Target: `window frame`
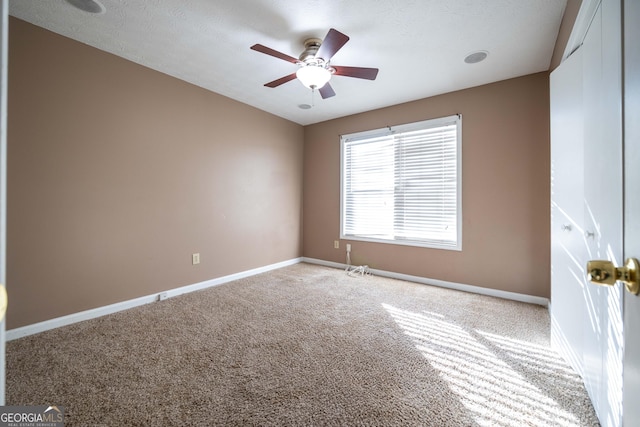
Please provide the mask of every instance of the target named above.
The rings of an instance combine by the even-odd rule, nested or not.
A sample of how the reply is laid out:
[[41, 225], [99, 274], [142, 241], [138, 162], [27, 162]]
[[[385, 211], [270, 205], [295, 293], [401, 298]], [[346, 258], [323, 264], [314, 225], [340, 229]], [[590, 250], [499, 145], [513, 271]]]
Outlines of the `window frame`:
[[[346, 240], [391, 244], [406, 246], [462, 251], [462, 141], [462, 114], [448, 116], [400, 125], [341, 135], [340, 140], [340, 238]], [[414, 240], [406, 239], [393, 239], [376, 238], [357, 235], [345, 234], [345, 220], [346, 206], [345, 199], [346, 195], [345, 186], [345, 145], [350, 142], [379, 137], [383, 137], [401, 133], [444, 126], [456, 124], [456, 240], [455, 245], [439, 243], [435, 241]]]

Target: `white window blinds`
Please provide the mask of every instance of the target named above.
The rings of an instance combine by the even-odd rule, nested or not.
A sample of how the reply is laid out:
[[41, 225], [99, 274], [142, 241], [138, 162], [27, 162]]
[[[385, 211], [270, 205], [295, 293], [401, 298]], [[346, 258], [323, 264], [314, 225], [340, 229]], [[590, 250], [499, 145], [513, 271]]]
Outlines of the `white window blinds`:
[[461, 204], [460, 177], [461, 120], [459, 115], [395, 127], [341, 136], [342, 174], [341, 205], [341, 237], [346, 239], [374, 241], [461, 250]]

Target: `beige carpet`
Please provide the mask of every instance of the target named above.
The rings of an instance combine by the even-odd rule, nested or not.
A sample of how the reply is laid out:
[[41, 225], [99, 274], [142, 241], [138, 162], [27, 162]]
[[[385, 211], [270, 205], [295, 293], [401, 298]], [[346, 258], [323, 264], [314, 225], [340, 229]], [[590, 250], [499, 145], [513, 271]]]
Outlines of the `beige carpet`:
[[580, 379], [549, 346], [549, 314], [542, 307], [378, 277], [348, 277], [343, 271], [303, 263], [260, 275], [7, 343], [7, 404], [58, 405], [66, 407], [66, 426], [202, 426], [225, 425], [272, 426], [348, 425], [365, 426], [595, 426], [599, 425]]

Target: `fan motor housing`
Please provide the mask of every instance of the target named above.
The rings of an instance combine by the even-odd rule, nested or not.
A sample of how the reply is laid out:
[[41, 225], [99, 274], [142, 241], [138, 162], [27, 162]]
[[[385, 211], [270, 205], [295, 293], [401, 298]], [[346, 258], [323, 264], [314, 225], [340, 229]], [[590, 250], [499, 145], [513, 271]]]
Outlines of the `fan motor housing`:
[[311, 62], [316, 63], [318, 62], [315, 56], [319, 49], [322, 43], [322, 39], [316, 38], [310, 38], [306, 39], [304, 43], [305, 49], [299, 56], [299, 60], [307, 64]]

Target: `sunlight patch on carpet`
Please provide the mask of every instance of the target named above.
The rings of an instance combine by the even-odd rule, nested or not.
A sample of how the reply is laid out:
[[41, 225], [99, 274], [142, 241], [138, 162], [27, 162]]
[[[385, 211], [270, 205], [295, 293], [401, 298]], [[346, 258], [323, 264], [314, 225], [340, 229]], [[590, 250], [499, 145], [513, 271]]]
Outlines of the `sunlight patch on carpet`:
[[[447, 320], [443, 315], [424, 311], [420, 313], [408, 311], [386, 304], [381, 304], [394, 320], [413, 341], [416, 347], [439, 373], [480, 426], [505, 426], [521, 425], [544, 426], [555, 425], [568, 427], [581, 425], [578, 419], [562, 405], [564, 398], [570, 398], [572, 390], [582, 388], [581, 379], [551, 348], [487, 332], [461, 327]], [[550, 380], [542, 384], [536, 379], [541, 374]], [[546, 386], [554, 383], [553, 391]]]

